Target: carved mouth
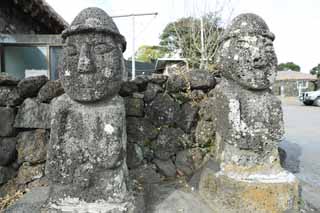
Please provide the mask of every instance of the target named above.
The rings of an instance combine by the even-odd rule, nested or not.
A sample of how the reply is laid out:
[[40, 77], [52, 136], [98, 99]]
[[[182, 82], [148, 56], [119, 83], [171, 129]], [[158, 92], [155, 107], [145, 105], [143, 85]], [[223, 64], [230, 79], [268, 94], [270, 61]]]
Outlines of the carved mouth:
[[252, 68], [259, 69], [265, 68], [268, 66], [265, 64], [256, 64], [252, 66], [254, 67]]

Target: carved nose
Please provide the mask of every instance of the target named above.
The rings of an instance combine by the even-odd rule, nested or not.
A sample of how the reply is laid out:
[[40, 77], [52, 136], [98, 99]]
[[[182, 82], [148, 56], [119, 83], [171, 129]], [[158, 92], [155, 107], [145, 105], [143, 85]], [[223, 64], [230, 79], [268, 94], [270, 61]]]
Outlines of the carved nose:
[[258, 68], [264, 66], [265, 64], [265, 58], [264, 60], [263, 55], [261, 51], [259, 50], [257, 51], [255, 51], [253, 55], [253, 63], [254, 67]]
[[78, 72], [83, 73], [93, 72], [95, 71], [94, 69], [93, 62], [91, 56], [90, 50], [87, 44], [85, 44], [81, 47], [80, 54], [78, 64]]

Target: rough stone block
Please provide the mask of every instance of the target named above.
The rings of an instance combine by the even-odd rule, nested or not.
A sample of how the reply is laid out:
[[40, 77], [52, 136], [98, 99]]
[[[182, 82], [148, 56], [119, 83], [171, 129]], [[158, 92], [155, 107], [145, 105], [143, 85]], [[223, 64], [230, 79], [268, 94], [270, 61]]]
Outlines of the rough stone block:
[[127, 97], [125, 98], [126, 116], [128, 116], [143, 117], [144, 113], [144, 104], [143, 99], [139, 98]]
[[156, 159], [155, 158], [154, 162], [156, 165], [158, 169], [161, 174], [167, 177], [175, 177], [176, 175], [176, 170], [175, 166], [172, 161], [173, 160], [169, 160], [171, 159], [165, 161]]
[[18, 90], [16, 87], [10, 86], [0, 86], [0, 106], [16, 106], [22, 103], [23, 101], [23, 100], [19, 94]]
[[166, 84], [166, 88], [168, 92], [172, 93], [176, 93], [181, 91], [185, 91], [188, 87], [188, 84], [186, 80], [185, 76], [180, 75], [176, 74], [174, 74], [169, 76], [167, 81]]
[[40, 76], [36, 76], [28, 77], [20, 81], [17, 87], [19, 92], [20, 96], [24, 98], [31, 97], [36, 97], [40, 89], [48, 80], [49, 79], [45, 76], [44, 75]]
[[194, 172], [196, 170], [203, 164], [203, 159], [204, 153], [198, 148], [192, 148], [194, 149], [189, 149], [181, 151], [177, 153], [175, 163], [176, 167], [179, 172], [179, 174], [182, 174], [187, 176], [191, 176]]
[[40, 164], [33, 166], [29, 165], [29, 163], [23, 163], [21, 167], [20, 166], [16, 180], [16, 182], [19, 184], [25, 184], [30, 183], [30, 182], [41, 178], [44, 174], [45, 166], [44, 164]]
[[128, 168], [131, 169], [135, 168], [141, 165], [143, 161], [144, 155], [143, 157], [143, 152], [140, 146], [136, 144], [132, 143], [128, 143], [127, 146], [127, 160], [126, 158]]
[[50, 106], [49, 104], [39, 103], [33, 99], [27, 98], [20, 107], [16, 116], [15, 120], [14, 127], [19, 128], [35, 128], [50, 129], [51, 116], [50, 115]]
[[119, 92], [119, 93], [122, 97], [126, 97], [132, 95], [133, 93], [138, 91], [139, 90], [138, 86], [133, 82], [131, 81], [127, 81], [122, 83], [121, 88]]
[[180, 111], [178, 120], [177, 121], [177, 125], [187, 133], [190, 133], [191, 129], [195, 124], [196, 123], [197, 115], [199, 108], [199, 107], [188, 102], [188, 103], [183, 104]]
[[186, 80], [190, 83], [191, 89], [196, 89], [207, 90], [211, 89], [215, 87], [216, 83], [215, 79], [212, 73], [211, 73], [207, 70], [192, 70], [186, 73]]
[[6, 167], [0, 166], [0, 185], [1, 185], [7, 182], [11, 179], [16, 175], [16, 171], [13, 169], [9, 167]]
[[156, 158], [163, 160], [167, 160], [176, 153], [186, 147], [191, 143], [188, 137], [187, 136], [181, 129], [177, 128], [162, 128], [157, 139], [158, 140], [153, 141], [151, 145], [152, 148], [155, 154]]
[[22, 213], [26, 212], [39, 213], [41, 212], [41, 208], [45, 203], [49, 196], [49, 187], [38, 187], [33, 189], [24, 195], [24, 196], [11, 206], [6, 209], [4, 213]]
[[145, 146], [151, 142], [151, 140], [155, 139], [157, 137], [158, 133], [158, 129], [147, 119], [146, 118], [128, 117], [127, 120], [127, 128], [128, 142], [133, 142], [138, 144], [142, 146]]
[[41, 88], [38, 93], [37, 98], [40, 102], [44, 102], [47, 103], [51, 101], [52, 99], [61, 95], [64, 93], [64, 89], [62, 87], [60, 80], [57, 80], [53, 81], [49, 81], [44, 84]]
[[213, 121], [215, 118], [214, 111], [214, 107], [219, 107], [219, 105], [216, 105], [214, 102], [215, 100], [211, 98], [207, 98], [202, 100], [199, 105], [200, 109], [199, 110], [199, 116], [201, 120], [208, 121]]
[[150, 82], [160, 85], [161, 85], [167, 81], [168, 77], [168, 76], [161, 74], [159, 74], [153, 73], [151, 76]]
[[168, 94], [158, 94], [154, 100], [150, 103], [146, 104], [146, 116], [158, 127], [165, 125], [174, 125], [178, 118], [179, 114], [180, 107], [178, 103], [173, 100]]
[[16, 138], [13, 137], [5, 138], [0, 137], [0, 166], [4, 166], [8, 165], [14, 161], [16, 157]]
[[22, 163], [27, 162], [33, 164], [45, 162], [46, 158], [47, 149], [47, 145], [49, 141], [49, 131], [48, 131], [44, 129], [36, 129], [38, 130], [20, 132], [17, 137], [17, 143], [18, 159], [18, 163]]
[[136, 76], [136, 77], [132, 82], [136, 84], [138, 87], [138, 91], [140, 92], [145, 91], [148, 83], [150, 79], [150, 77], [149, 76], [139, 75], [141, 76]]
[[0, 73], [0, 86], [16, 86], [18, 83], [20, 81], [15, 78], [9, 75], [6, 74], [8, 73]]
[[197, 144], [202, 147], [210, 145], [214, 145], [215, 141], [215, 127], [213, 122], [212, 121], [208, 121], [200, 120], [197, 124], [196, 130], [195, 133], [195, 140]]
[[13, 127], [15, 116], [15, 109], [7, 107], [0, 107], [0, 136], [12, 136], [14, 132], [14, 127]]
[[156, 96], [158, 93], [163, 92], [163, 88], [157, 84], [149, 83], [148, 84], [146, 91], [144, 93], [144, 100], [145, 102], [149, 102], [153, 100]]

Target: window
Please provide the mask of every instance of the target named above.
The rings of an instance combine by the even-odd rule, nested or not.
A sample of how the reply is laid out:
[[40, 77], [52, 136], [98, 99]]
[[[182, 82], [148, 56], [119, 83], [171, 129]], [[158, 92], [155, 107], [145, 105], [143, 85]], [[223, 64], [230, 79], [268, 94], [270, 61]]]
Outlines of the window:
[[3, 46], [3, 65], [4, 71], [10, 75], [15, 77], [19, 79], [24, 79], [22, 78], [38, 75], [44, 75], [48, 76], [49, 69], [48, 68], [48, 54], [47, 47], [43, 46]]
[[1, 34], [0, 38], [1, 64], [1, 72], [5, 72], [14, 77], [18, 79], [22, 79], [26, 77], [34, 76], [39, 75], [46, 75], [49, 79], [54, 80], [58, 79], [58, 75], [59, 63], [61, 63], [62, 43], [59, 35], [7, 35]]

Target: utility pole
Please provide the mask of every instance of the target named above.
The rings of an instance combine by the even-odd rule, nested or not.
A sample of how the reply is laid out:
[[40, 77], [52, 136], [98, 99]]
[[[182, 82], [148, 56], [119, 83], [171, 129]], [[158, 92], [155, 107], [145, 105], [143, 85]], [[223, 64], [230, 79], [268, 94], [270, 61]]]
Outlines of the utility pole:
[[136, 73], [135, 72], [135, 17], [137, 16], [141, 16], [158, 15], [158, 13], [156, 12], [152, 13], [147, 13], [131, 14], [123, 15], [111, 16], [111, 18], [117, 18], [128, 17], [132, 17], [132, 80], [136, 79], [135, 78]]
[[201, 29], [201, 59], [200, 68], [203, 69], [204, 67], [205, 56], [204, 41], [204, 31], [203, 20], [203, 16], [200, 17], [201, 27], [200, 25]]

